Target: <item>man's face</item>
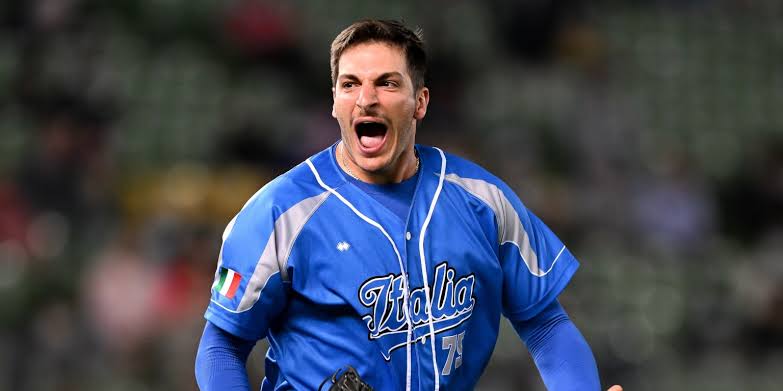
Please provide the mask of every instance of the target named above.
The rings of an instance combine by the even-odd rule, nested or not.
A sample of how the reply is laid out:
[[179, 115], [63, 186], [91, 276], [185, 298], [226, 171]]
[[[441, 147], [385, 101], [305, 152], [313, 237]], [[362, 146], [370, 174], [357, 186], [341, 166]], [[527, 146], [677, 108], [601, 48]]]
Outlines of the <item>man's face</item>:
[[352, 171], [362, 179], [378, 183], [398, 182], [404, 179], [404, 174], [416, 165], [413, 148], [417, 122], [425, 117], [430, 92], [425, 87], [415, 92], [407, 66], [405, 54], [401, 48], [384, 43], [373, 43], [354, 45], [343, 52], [338, 64], [339, 71], [333, 91], [333, 108], [332, 115], [339, 122], [346, 161]]

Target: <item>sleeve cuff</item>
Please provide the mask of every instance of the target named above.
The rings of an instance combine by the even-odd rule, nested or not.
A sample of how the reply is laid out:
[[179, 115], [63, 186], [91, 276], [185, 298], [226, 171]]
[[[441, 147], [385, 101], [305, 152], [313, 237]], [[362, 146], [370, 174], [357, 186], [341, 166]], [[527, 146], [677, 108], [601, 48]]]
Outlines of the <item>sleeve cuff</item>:
[[505, 315], [510, 321], [524, 321], [534, 317], [540, 312], [561, 294], [579, 267], [579, 262], [569, 253], [570, 258], [565, 270], [563, 271], [558, 279], [541, 299], [531, 306], [507, 313]]
[[204, 315], [204, 318], [216, 326], [233, 335], [246, 340], [255, 341], [262, 339], [266, 336], [259, 333], [258, 330], [254, 330], [238, 325], [227, 318], [222, 314], [214, 309], [210, 305]]

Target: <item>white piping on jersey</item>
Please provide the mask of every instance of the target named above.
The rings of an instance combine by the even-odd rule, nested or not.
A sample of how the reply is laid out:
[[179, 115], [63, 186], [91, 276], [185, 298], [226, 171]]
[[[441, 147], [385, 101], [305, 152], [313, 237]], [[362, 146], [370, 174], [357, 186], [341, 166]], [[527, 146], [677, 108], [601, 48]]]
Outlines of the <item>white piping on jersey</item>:
[[438, 184], [427, 214], [421, 229], [419, 240], [419, 249], [421, 269], [424, 285], [426, 311], [431, 339], [430, 337], [435, 387], [435, 391], [439, 391], [439, 373], [435, 348], [435, 333], [432, 314], [432, 304], [428, 279], [426, 262], [424, 250], [424, 242], [426, 231], [432, 217], [433, 212], [443, 186], [444, 176], [445, 178], [446, 159], [442, 150], [436, 148], [440, 154], [441, 158], [441, 166]]
[[552, 270], [552, 269], [554, 266], [554, 265], [560, 257], [566, 248], [566, 247], [564, 244], [563, 246], [553, 261], [551, 267], [550, 265], [550, 269], [545, 272], [545, 274]]
[[500, 245], [511, 243], [517, 247], [520, 255], [530, 273], [537, 277], [544, 277], [553, 269], [558, 259], [565, 249], [565, 245], [560, 251], [546, 271], [540, 270], [538, 257], [530, 242], [529, 236], [519, 216], [511, 203], [500, 188], [489, 182], [480, 179], [464, 178], [453, 173], [446, 175], [445, 179], [459, 186], [491, 208], [495, 214], [498, 227], [498, 240]]
[[406, 391], [411, 391], [411, 351], [412, 321], [408, 310], [409, 294], [409, 288], [407, 276], [404, 267], [402, 263], [401, 256], [394, 241], [386, 231], [380, 224], [363, 214], [352, 204], [338, 192], [324, 183], [321, 178], [317, 170], [311, 161], [307, 158], [306, 162], [320, 186], [334, 195], [347, 206], [359, 217], [366, 222], [381, 231], [391, 244], [397, 257], [404, 286], [403, 293], [403, 310], [408, 328], [406, 348]]

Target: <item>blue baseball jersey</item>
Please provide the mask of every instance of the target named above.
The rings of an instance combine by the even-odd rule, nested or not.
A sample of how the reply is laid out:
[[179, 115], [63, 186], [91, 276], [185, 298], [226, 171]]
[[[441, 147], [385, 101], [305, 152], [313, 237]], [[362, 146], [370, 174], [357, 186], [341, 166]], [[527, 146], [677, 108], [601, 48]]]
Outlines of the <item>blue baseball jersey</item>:
[[558, 296], [578, 267], [578, 262], [547, 226], [531, 213], [505, 183], [474, 163], [430, 147], [416, 145], [421, 169], [406, 223], [348, 180], [336, 162], [333, 147], [322, 151], [267, 184], [252, 197], [228, 225], [224, 233], [212, 295], [205, 317], [217, 326], [249, 341], [268, 337], [269, 344], [262, 390], [317, 389], [323, 380], [342, 367], [354, 366], [364, 381], [377, 390], [473, 389], [489, 360], [497, 338], [501, 314], [513, 320], [529, 320]]

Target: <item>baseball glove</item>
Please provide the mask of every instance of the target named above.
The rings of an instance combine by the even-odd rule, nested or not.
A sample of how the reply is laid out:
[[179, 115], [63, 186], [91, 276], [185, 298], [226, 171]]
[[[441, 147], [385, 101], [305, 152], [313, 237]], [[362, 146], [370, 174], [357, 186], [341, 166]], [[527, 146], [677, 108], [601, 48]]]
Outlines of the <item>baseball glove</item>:
[[328, 390], [331, 391], [372, 391], [373, 389], [367, 383], [363, 382], [359, 375], [353, 367], [349, 366], [345, 369], [339, 369], [333, 374], [322, 382], [318, 389], [319, 391], [323, 388], [325, 384], [330, 383]]

